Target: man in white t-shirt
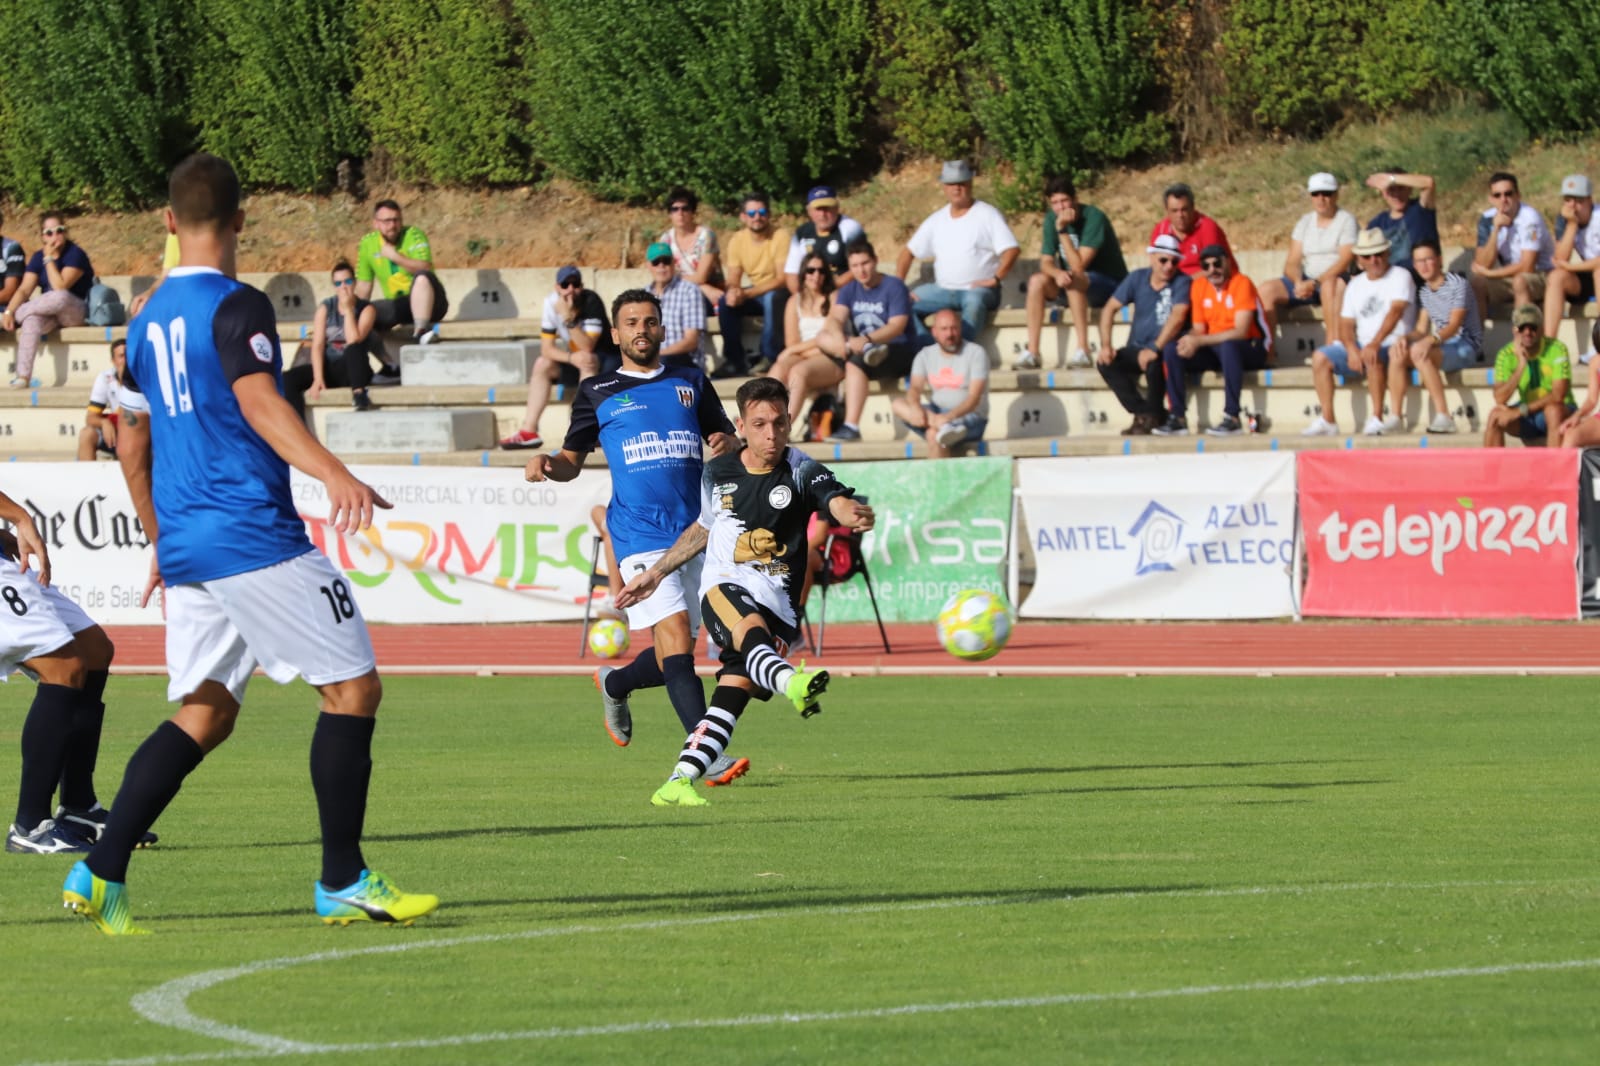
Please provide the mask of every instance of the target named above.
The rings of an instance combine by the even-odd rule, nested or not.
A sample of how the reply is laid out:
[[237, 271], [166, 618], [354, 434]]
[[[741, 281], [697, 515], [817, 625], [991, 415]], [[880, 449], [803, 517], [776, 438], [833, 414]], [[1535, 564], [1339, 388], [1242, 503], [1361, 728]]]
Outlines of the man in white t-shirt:
[[1309, 177], [1307, 187], [1314, 209], [1300, 218], [1294, 229], [1282, 276], [1262, 282], [1258, 288], [1267, 325], [1266, 330], [1269, 348], [1276, 336], [1278, 309], [1319, 305], [1323, 315], [1325, 344], [1338, 340], [1337, 324], [1347, 273], [1353, 259], [1359, 224], [1350, 212], [1338, 206], [1339, 183], [1333, 174], [1321, 171]]
[[1547, 278], [1544, 306], [1544, 332], [1547, 337], [1556, 337], [1568, 302], [1581, 305], [1594, 297], [1596, 272], [1600, 270], [1600, 216], [1595, 213], [1590, 180], [1586, 175], [1572, 174], [1563, 179], [1561, 187], [1562, 205], [1557, 223], [1558, 234], [1553, 255], [1554, 265]]
[[1362, 431], [1367, 435], [1404, 432], [1405, 426], [1400, 410], [1382, 415], [1390, 346], [1411, 332], [1416, 319], [1415, 282], [1410, 272], [1389, 262], [1390, 242], [1380, 229], [1366, 229], [1359, 235], [1354, 251], [1362, 271], [1347, 284], [1339, 319], [1339, 340], [1315, 350], [1311, 364], [1321, 412], [1303, 432], [1307, 436], [1337, 435], [1338, 431], [1334, 415], [1334, 376], [1366, 375], [1372, 411]]
[[1521, 201], [1516, 175], [1501, 171], [1490, 176], [1489, 193], [1492, 206], [1484, 211], [1477, 225], [1477, 245], [1469, 278], [1479, 305], [1480, 316], [1486, 317], [1490, 304], [1541, 304], [1545, 293], [1547, 272], [1555, 265], [1554, 241], [1542, 216], [1535, 208]]
[[[986, 352], [977, 344], [962, 339], [962, 321], [954, 308], [942, 308], [931, 316], [930, 328], [935, 342], [919, 351], [914, 360], [906, 393], [893, 397], [892, 409], [911, 430], [920, 431], [926, 439], [930, 458], [948, 458], [956, 445], [980, 441], [987, 425], [989, 360]], [[928, 392], [927, 402], [922, 402], [923, 392]]]
[[927, 343], [932, 339], [924, 320], [942, 307], [956, 310], [961, 317], [963, 335], [969, 340], [975, 340], [1000, 302], [1000, 286], [1019, 255], [1019, 244], [1000, 211], [988, 203], [975, 200], [972, 191], [973, 172], [969, 163], [959, 160], [944, 162], [940, 180], [948, 205], [926, 218], [899, 255], [895, 274], [904, 282], [915, 259], [930, 259], [934, 261], [935, 282], [914, 288], [912, 322], [920, 341]]
[[79, 432], [77, 454], [78, 461], [95, 461], [98, 452], [116, 458], [117, 400], [120, 377], [126, 362], [126, 340], [116, 339], [110, 346], [111, 366], [99, 374], [92, 386], [85, 416], [85, 424]]

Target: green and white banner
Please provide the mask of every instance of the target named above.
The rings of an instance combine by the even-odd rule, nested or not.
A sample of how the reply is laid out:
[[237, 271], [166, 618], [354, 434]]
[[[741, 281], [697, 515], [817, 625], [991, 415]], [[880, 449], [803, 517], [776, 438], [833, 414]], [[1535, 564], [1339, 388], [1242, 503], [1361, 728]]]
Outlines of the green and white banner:
[[[947, 597], [964, 588], [978, 588], [1004, 594], [1011, 493], [1011, 460], [1003, 457], [976, 457], [942, 461], [905, 461], [832, 465], [840, 480], [868, 497], [876, 516], [876, 528], [864, 536], [863, 549], [884, 621], [932, 621]], [[873, 616], [865, 582], [859, 575], [828, 589], [827, 616], [829, 621], [870, 621]], [[807, 612], [814, 622], [819, 615], [821, 590], [813, 589]]]

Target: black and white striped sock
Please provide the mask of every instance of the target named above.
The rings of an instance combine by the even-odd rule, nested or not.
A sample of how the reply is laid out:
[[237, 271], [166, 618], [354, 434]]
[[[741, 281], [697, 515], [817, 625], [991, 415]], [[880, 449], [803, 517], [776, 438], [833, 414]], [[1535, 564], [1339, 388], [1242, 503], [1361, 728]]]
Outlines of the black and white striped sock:
[[692, 780], [700, 779], [711, 764], [719, 758], [729, 743], [740, 712], [726, 709], [714, 703], [686, 739], [672, 777], [686, 777]]
[[763, 687], [775, 693], [782, 694], [788, 681], [795, 671], [793, 666], [776, 653], [773, 647], [767, 643], [762, 643], [748, 649], [746, 653], [745, 667], [750, 678]]

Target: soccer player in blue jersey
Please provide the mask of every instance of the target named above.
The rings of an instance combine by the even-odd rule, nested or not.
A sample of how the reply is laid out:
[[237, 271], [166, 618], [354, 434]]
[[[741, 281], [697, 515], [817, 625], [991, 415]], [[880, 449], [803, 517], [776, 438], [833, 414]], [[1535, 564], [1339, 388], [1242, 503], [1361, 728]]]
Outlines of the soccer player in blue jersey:
[[[733, 428], [708, 378], [697, 368], [662, 365], [659, 354], [664, 338], [660, 304], [654, 293], [635, 289], [619, 294], [612, 307], [613, 335], [625, 359], [617, 372], [593, 376], [581, 383], [561, 453], [534, 455], [525, 470], [527, 481], [575, 479], [595, 446], [603, 447], [613, 482], [613, 497], [607, 511], [607, 524], [623, 578], [646, 570], [698, 514], [703, 440], [719, 455], [738, 448]], [[651, 628], [654, 645], [622, 669], [600, 668], [594, 680], [602, 695], [607, 732], [619, 747], [631, 741], [632, 720], [628, 697], [634, 690], [663, 685], [687, 735], [705, 714], [705, 691], [694, 671], [693, 645], [699, 628], [698, 565], [693, 562], [652, 601], [627, 610], [631, 629]], [[748, 770], [749, 761], [729, 756], [705, 775], [710, 784], [727, 784]]]
[[230, 164], [214, 155], [194, 154], [171, 173], [166, 223], [179, 242], [180, 262], [130, 326], [118, 453], [136, 510], [155, 548], [144, 601], [158, 585], [165, 585], [169, 698], [181, 706], [131, 757], [107, 826], [87, 858], [72, 868], [63, 887], [64, 903], [109, 935], [136, 933], [124, 884], [131, 851], [199, 763], [231, 734], [250, 675], [258, 665], [279, 684], [302, 675], [322, 696], [309, 759], [322, 832], [322, 874], [314, 893], [315, 911], [328, 924], [363, 920], [407, 923], [436, 909], [437, 897], [402, 892], [366, 865], [360, 846], [371, 767], [371, 741], [382, 691], [369, 635], [347, 582], [308, 538], [290, 493], [289, 464], [324, 483], [332, 507], [328, 523], [345, 534], [369, 526], [375, 509], [390, 506], [313, 438], [281, 393], [281, 356], [273, 307], [265, 294], [234, 279], [237, 236], [243, 225], [238, 178]]

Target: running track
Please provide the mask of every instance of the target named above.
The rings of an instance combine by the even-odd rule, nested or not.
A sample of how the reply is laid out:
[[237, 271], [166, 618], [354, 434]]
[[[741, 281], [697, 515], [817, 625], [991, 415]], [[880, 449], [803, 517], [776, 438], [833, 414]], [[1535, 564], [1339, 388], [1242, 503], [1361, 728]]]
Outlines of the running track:
[[[824, 655], [804, 654], [810, 662], [841, 673], [1054, 675], [1148, 673], [1514, 673], [1519, 672], [1600, 673], [1600, 632], [1580, 623], [1354, 622], [1169, 623], [1023, 623], [1002, 655], [982, 664], [962, 664], [939, 649], [931, 623], [888, 626], [893, 655], [884, 655], [872, 624], [831, 625], [825, 630]], [[381, 670], [392, 673], [467, 673], [586, 674], [599, 664], [593, 656], [578, 658], [579, 623], [515, 625], [376, 625], [371, 628]], [[110, 627], [119, 671], [164, 671], [163, 627]]]

